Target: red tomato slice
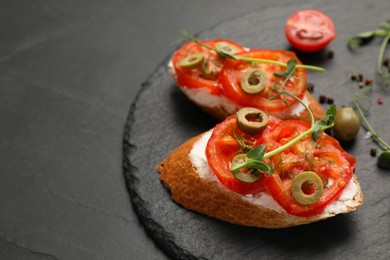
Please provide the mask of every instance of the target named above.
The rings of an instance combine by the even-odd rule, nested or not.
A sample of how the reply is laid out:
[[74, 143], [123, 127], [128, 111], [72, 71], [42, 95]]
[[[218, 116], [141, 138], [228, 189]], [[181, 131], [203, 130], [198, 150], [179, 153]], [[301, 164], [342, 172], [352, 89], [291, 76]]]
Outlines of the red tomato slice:
[[[327, 135], [322, 133], [316, 142], [312, 141], [309, 135], [286, 150], [274, 156], [263, 160], [273, 166], [275, 173], [268, 175], [264, 174], [260, 179], [253, 183], [245, 183], [235, 179], [230, 170], [232, 159], [241, 152], [241, 148], [237, 141], [235, 134], [243, 137], [247, 145], [255, 146], [262, 145], [267, 145], [267, 152], [274, 150], [310, 128], [310, 124], [302, 121], [294, 120], [281, 120], [271, 116], [265, 130], [260, 134], [253, 136], [242, 133], [237, 127], [236, 116], [231, 116], [215, 127], [206, 148], [206, 156], [210, 167], [222, 184], [231, 190], [240, 194], [255, 194], [266, 190], [270, 193], [274, 200], [290, 214], [305, 217], [312, 216], [323, 212], [324, 208], [339, 197], [345, 186], [351, 179], [356, 162], [354, 158], [343, 150], [337, 140]], [[303, 205], [297, 202], [291, 193], [293, 178], [304, 171], [313, 171], [317, 173], [324, 183], [328, 185], [328, 179], [332, 177], [333, 183], [325, 188], [322, 197], [312, 205]], [[314, 192], [313, 187], [304, 187], [306, 193]]]
[[[306, 217], [321, 213], [325, 207], [339, 197], [346, 183], [351, 179], [356, 162], [355, 158], [344, 151], [337, 140], [325, 134], [321, 134], [320, 138], [315, 142], [311, 140], [309, 135], [299, 142], [283, 152], [271, 158], [270, 159], [275, 168], [276, 174], [265, 176], [263, 182], [265, 186], [272, 196], [289, 214]], [[291, 192], [291, 179], [303, 171], [313, 171], [317, 173], [326, 184], [329, 177], [333, 179], [333, 184], [326, 188], [320, 200], [313, 204], [309, 205], [302, 205], [295, 200]], [[285, 120], [275, 127], [264, 132], [261, 139], [258, 140], [257, 144], [264, 144], [277, 141], [280, 135], [287, 136], [283, 132], [287, 130], [290, 135], [288, 139], [292, 139], [311, 127], [308, 123], [294, 120]], [[295, 132], [291, 132], [291, 126], [296, 126]]]
[[298, 49], [302, 51], [309, 52], [313, 52], [318, 51], [322, 49], [326, 46], [336, 37], [336, 33], [334, 24], [332, 20], [328, 16], [321, 12], [316, 10], [299, 10], [291, 15], [288, 20], [285, 26], [285, 34], [291, 45]]
[[[178, 85], [196, 89], [205, 88], [209, 89], [210, 93], [216, 95], [221, 93], [221, 89], [218, 84], [217, 79], [224, 63], [226, 60], [215, 52], [204, 47], [194, 42], [186, 42], [179, 50], [175, 52], [172, 58], [173, 65], [177, 76], [177, 81]], [[202, 66], [195, 69], [189, 69], [181, 67], [179, 64], [182, 59], [188, 56], [199, 52], [205, 54], [205, 60]], [[229, 40], [219, 39], [201, 42], [214, 48], [218, 42], [225, 42], [232, 45], [237, 48], [237, 52], [241, 52], [245, 51], [243, 47], [236, 43]]]
[[[222, 184], [231, 190], [240, 194], [246, 195], [247, 194], [255, 194], [265, 190], [261, 180], [262, 178], [253, 183], [245, 183], [238, 180], [233, 176], [230, 170], [232, 159], [240, 152], [240, 147], [234, 135], [234, 132], [239, 135], [243, 136], [247, 142], [248, 145], [253, 145], [256, 140], [256, 136], [251, 137], [251, 136], [243, 134], [237, 127], [236, 116], [230, 116], [214, 128], [213, 133], [207, 144], [206, 151], [206, 156], [210, 167]], [[267, 128], [278, 123], [281, 120], [271, 117]], [[236, 142], [232, 142], [233, 139]]]
[[[292, 97], [286, 96], [281, 97], [276, 89], [274, 88], [274, 84], [278, 81], [280, 81], [280, 77], [274, 76], [273, 73], [284, 71], [285, 67], [277, 65], [264, 63], [251, 63], [229, 59], [225, 63], [221, 72], [219, 80], [223, 89], [223, 94], [229, 99], [233, 101], [238, 105], [242, 107], [255, 107], [272, 114], [284, 112], [289, 112], [291, 106], [297, 103], [298, 101]], [[257, 94], [249, 94], [243, 91], [241, 84], [241, 78], [245, 72], [245, 71], [253, 67], [260, 68], [267, 74], [267, 81], [265, 90]], [[287, 63], [288, 60], [292, 58], [296, 58], [296, 55], [292, 52], [280, 50], [251, 50], [251, 51], [237, 55], [239, 56], [266, 59]], [[284, 91], [294, 94], [300, 98], [302, 98], [306, 90], [306, 71], [303, 69], [297, 69], [294, 74], [295, 77], [290, 78], [288, 82], [286, 83]]]

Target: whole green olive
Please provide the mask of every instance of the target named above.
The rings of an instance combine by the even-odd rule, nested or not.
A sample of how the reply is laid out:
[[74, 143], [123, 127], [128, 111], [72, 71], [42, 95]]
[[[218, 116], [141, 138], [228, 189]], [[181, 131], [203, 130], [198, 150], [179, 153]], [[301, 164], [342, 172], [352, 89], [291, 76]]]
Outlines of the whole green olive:
[[341, 141], [349, 141], [354, 139], [357, 135], [359, 131], [360, 125], [360, 121], [359, 117], [355, 111], [350, 107], [344, 107], [339, 109], [336, 113], [334, 120], [334, 124], [333, 128], [335, 135], [336, 138]]

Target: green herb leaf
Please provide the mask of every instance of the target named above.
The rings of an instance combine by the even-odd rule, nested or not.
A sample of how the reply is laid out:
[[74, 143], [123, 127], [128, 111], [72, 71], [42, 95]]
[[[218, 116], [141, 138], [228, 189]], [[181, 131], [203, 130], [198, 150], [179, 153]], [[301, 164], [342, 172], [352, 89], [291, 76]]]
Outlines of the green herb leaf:
[[261, 161], [254, 161], [250, 164], [252, 165], [247, 167], [253, 169], [258, 169], [260, 171], [264, 173], [268, 173], [270, 174], [274, 173], [274, 170], [272, 166], [268, 164]]
[[288, 60], [287, 65], [285, 71], [281, 72], [274, 73], [275, 76], [281, 77], [285, 77], [289, 75], [295, 70], [298, 63], [298, 60], [296, 58], [292, 58]]
[[325, 116], [320, 120], [316, 122], [315, 123], [312, 127], [313, 128], [313, 132], [311, 138], [313, 141], [317, 141], [317, 140], [319, 136], [319, 132], [328, 128], [332, 127], [334, 123], [334, 118], [337, 111], [337, 109], [335, 105], [333, 104], [334, 105], [330, 106], [326, 112]]
[[317, 130], [318, 131], [314, 131], [312, 134], [311, 138], [315, 143], [319, 137], [319, 131]]
[[390, 151], [385, 151], [381, 152], [381, 153], [378, 158], [378, 165], [382, 168], [386, 169], [390, 169]]
[[260, 160], [262, 160], [266, 150], [266, 146], [258, 146], [247, 153], [247, 157], [251, 159]]
[[335, 106], [333, 103], [333, 105], [329, 107], [326, 113], [327, 118], [328, 122], [328, 124], [333, 124], [334, 122], [334, 118], [337, 112], [336, 104]]
[[352, 37], [348, 40], [348, 45], [351, 47], [359, 47], [369, 43], [375, 36], [375, 31], [370, 31], [366, 32], [360, 33]]
[[380, 23], [379, 27], [384, 30], [389, 31], [390, 31], [390, 20], [387, 20], [385, 21], [381, 23]]

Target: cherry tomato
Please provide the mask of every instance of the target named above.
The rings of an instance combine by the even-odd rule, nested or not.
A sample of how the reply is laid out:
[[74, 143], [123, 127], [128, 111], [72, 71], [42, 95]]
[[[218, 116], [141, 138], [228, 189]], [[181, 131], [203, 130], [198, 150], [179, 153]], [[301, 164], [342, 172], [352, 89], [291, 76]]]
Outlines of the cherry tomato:
[[300, 10], [292, 14], [289, 18], [285, 26], [285, 34], [291, 45], [298, 49], [302, 51], [309, 52], [313, 52], [318, 51], [322, 49], [326, 46], [336, 37], [336, 33], [334, 24], [332, 20], [328, 16], [321, 12], [316, 10]]
[[[172, 58], [173, 67], [174, 67], [177, 78], [178, 85], [196, 89], [205, 88], [209, 89], [210, 93], [216, 95], [221, 93], [221, 89], [217, 81], [219, 75], [226, 58], [222, 57], [215, 52], [204, 47], [194, 42], [188, 42], [175, 52]], [[197, 53], [201, 53], [204, 55], [204, 59], [201, 65], [192, 69], [186, 68], [180, 65], [180, 61], [188, 56]], [[227, 43], [235, 49], [235, 52], [243, 52], [244, 48], [237, 43], [227, 40], [218, 39], [214, 40], [201, 42], [214, 48], [216, 48], [217, 43]]]
[[[251, 63], [235, 60], [228, 59], [225, 63], [220, 75], [219, 80], [223, 89], [223, 94], [229, 99], [233, 101], [238, 105], [242, 107], [253, 107], [258, 108], [272, 115], [277, 115], [277, 113], [286, 112], [288, 113], [292, 105], [296, 104], [297, 100], [289, 96], [280, 96], [278, 91], [275, 87], [278, 82], [282, 85], [281, 78], [274, 75], [274, 73], [284, 71], [285, 67], [273, 64], [265, 63]], [[244, 91], [241, 85], [241, 78], [249, 68], [258, 68], [262, 70], [266, 73], [267, 82], [264, 90], [257, 94], [249, 94]], [[285, 63], [292, 58], [296, 58], [296, 55], [292, 52], [280, 50], [252, 50], [248, 52], [237, 55], [238, 56], [272, 60]], [[284, 91], [294, 94], [302, 99], [306, 89], [306, 71], [303, 69], [297, 69], [294, 73], [294, 77], [291, 77], [285, 85]]]

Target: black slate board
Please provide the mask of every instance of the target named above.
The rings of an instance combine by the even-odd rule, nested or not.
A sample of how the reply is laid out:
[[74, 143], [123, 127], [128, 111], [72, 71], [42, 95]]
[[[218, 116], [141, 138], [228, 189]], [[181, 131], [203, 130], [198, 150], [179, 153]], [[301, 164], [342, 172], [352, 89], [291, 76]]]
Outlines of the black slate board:
[[[345, 259], [390, 258], [390, 191], [390, 173], [376, 167], [374, 159], [368, 155], [370, 148], [376, 146], [371, 142], [364, 139], [364, 131], [360, 131], [358, 138], [355, 142], [342, 145], [358, 159], [357, 173], [365, 196], [365, 203], [356, 212], [309, 225], [279, 230], [271, 230], [243, 227], [223, 222], [185, 209], [173, 202], [168, 191], [164, 188], [154, 167], [172, 151], [187, 139], [211, 128], [216, 122], [190, 102], [176, 87], [167, 70], [168, 57], [157, 68], [144, 84], [131, 108], [125, 129], [124, 142], [124, 171], [127, 185], [133, 206], [145, 228], [160, 247], [171, 257], [181, 259], [203, 258], [210, 259], [263, 259], [298, 258]], [[331, 4], [327, 3], [313, 3], [304, 7], [319, 9], [327, 13], [335, 22], [338, 34], [336, 40], [324, 51], [310, 55], [298, 52], [298, 56], [305, 63], [325, 67], [328, 71], [322, 74], [309, 72], [309, 81], [316, 83], [315, 96], [325, 94], [334, 98], [337, 106], [346, 105], [352, 100], [352, 94], [358, 88], [349, 81], [350, 72], [359, 71], [375, 79], [375, 64], [380, 41], [375, 41], [368, 46], [351, 53], [347, 48], [345, 43], [351, 34], [375, 28], [379, 22], [389, 18], [390, 1], [378, 1], [370, 3], [362, 1], [339, 1]], [[275, 4], [254, 12], [224, 21], [199, 35], [201, 39], [221, 37], [231, 39], [251, 48], [290, 49], [284, 37], [283, 27], [288, 15], [298, 8], [290, 7], [284, 8]], [[390, 111], [388, 92], [378, 91], [372, 94], [372, 101], [379, 96], [384, 97], [386, 103], [381, 106], [374, 103], [369, 119], [386, 140], [390, 140], [390, 134], [386, 126]], [[334, 59], [327, 59], [327, 53], [331, 49], [334, 53]]]

